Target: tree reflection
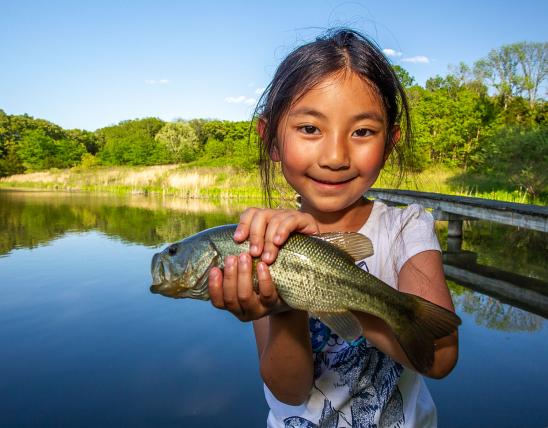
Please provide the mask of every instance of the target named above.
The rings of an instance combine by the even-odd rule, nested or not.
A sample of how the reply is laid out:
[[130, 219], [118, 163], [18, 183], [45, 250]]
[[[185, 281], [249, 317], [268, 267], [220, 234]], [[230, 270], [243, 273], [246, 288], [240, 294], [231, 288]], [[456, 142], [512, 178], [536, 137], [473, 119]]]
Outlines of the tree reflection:
[[490, 329], [512, 332], [528, 331], [529, 332], [540, 330], [543, 324], [543, 318], [539, 316], [501, 302], [494, 298], [471, 290], [451, 282], [449, 284], [456, 311], [473, 315], [476, 324], [486, 327]]
[[135, 243], [150, 246], [157, 246], [163, 243], [176, 241], [206, 228], [237, 221], [239, 213], [244, 209], [237, 204], [225, 205], [204, 201], [182, 200], [136, 196], [124, 196], [81, 194], [64, 194], [17, 192], [7, 192], [1, 191], [0, 196], [0, 255], [6, 254], [15, 248], [33, 248], [58, 238], [68, 232], [96, 230], [130, 243]]

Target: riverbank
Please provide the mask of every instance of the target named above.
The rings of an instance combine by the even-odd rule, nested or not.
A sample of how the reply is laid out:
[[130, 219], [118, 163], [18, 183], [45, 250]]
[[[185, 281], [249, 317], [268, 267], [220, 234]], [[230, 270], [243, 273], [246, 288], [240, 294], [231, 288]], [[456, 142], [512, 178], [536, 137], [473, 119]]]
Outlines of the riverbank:
[[[216, 167], [192, 167], [176, 165], [158, 165], [145, 167], [129, 166], [58, 169], [25, 174], [14, 175], [0, 179], [0, 188], [10, 188], [39, 190], [82, 191], [148, 194], [153, 193], [195, 199], [215, 198], [226, 199], [262, 199], [260, 180], [258, 173], [245, 171], [230, 166]], [[398, 179], [388, 171], [384, 171], [376, 183], [376, 187], [393, 188], [477, 197], [512, 202], [546, 205], [548, 202], [542, 198], [531, 199], [525, 192], [500, 189], [500, 186], [490, 185], [484, 177], [473, 180], [463, 177], [461, 172], [443, 168], [428, 169], [420, 174], [407, 176], [398, 186]], [[291, 188], [281, 179], [276, 182], [274, 195], [278, 200], [293, 200], [295, 195]]]

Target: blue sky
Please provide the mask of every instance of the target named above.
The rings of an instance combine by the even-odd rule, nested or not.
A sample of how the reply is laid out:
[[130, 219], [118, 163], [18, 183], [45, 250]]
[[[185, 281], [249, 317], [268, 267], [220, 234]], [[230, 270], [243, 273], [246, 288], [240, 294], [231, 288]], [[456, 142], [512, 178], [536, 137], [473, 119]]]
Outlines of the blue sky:
[[406, 68], [421, 85], [431, 76], [447, 74], [448, 66], [462, 61], [470, 65], [496, 47], [519, 41], [548, 41], [548, 0], [499, 1], [383, 1], [279, 0], [267, 2], [237, 1], [75, 1], [18, 1], [0, 0], [0, 108], [9, 114], [27, 114], [52, 121], [64, 127], [92, 130], [124, 120], [152, 116], [166, 120], [200, 118], [248, 120], [261, 91], [268, 83], [280, 61], [294, 48], [333, 26], [349, 26], [369, 35], [383, 48], [393, 50], [392, 62]]

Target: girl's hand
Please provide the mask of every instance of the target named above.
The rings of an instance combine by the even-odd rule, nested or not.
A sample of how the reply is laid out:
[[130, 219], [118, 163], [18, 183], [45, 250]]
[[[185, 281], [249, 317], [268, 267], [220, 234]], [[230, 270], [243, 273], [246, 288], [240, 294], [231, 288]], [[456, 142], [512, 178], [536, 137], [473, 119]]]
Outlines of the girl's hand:
[[[290, 308], [279, 297], [271, 278], [267, 264], [273, 263], [277, 256], [280, 247], [287, 239], [291, 233], [296, 231], [301, 233], [312, 234], [319, 232], [318, 225], [311, 215], [292, 210], [280, 210], [249, 208], [241, 216], [234, 238], [238, 243], [249, 239], [250, 247], [249, 254], [242, 254], [238, 256], [228, 256], [225, 260], [224, 275], [219, 268], [213, 268], [210, 273], [208, 286], [211, 301], [215, 307], [228, 310], [242, 321], [256, 320], [269, 314], [285, 311]], [[263, 260], [256, 266], [259, 286], [259, 295], [253, 290], [252, 263], [251, 257], [259, 257]]]
[[210, 273], [208, 286], [211, 301], [214, 306], [220, 309], [226, 309], [235, 315], [239, 320], [244, 321], [256, 320], [274, 312], [281, 312], [290, 308], [279, 298], [270, 275], [267, 265], [263, 262], [257, 263], [257, 272], [259, 287], [259, 295], [253, 290], [252, 273], [252, 262], [250, 254], [244, 253], [237, 256], [229, 256], [225, 259], [224, 276], [219, 268], [213, 268]]
[[261, 260], [268, 264], [272, 264], [276, 258], [280, 247], [288, 238], [292, 232], [298, 232], [311, 235], [319, 232], [318, 224], [310, 214], [300, 212], [293, 210], [282, 210], [268, 209], [248, 208], [240, 217], [240, 221], [234, 235], [235, 241], [242, 242], [248, 238], [250, 246], [249, 252], [251, 256], [256, 257], [261, 256]]

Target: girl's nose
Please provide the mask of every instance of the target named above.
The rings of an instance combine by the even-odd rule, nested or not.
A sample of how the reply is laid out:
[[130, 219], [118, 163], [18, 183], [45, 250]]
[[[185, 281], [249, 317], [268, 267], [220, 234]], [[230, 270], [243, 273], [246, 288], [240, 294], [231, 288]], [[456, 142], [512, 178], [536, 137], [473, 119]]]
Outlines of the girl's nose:
[[350, 167], [350, 159], [347, 139], [342, 135], [334, 135], [325, 139], [324, 142], [318, 162], [321, 167], [337, 170], [346, 169]]

